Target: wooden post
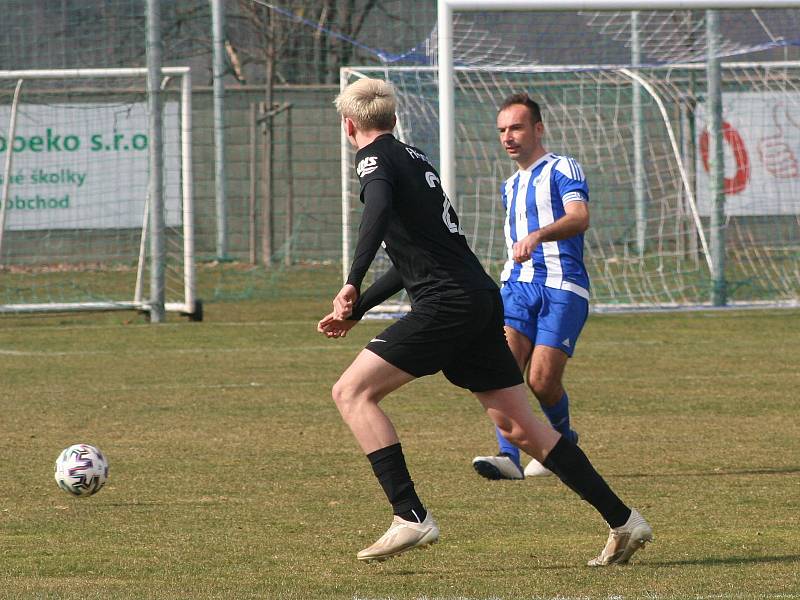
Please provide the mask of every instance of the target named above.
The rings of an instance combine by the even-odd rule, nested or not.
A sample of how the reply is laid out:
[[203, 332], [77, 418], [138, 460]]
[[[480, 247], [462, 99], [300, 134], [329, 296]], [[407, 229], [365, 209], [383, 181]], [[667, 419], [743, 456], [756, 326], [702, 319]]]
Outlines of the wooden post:
[[293, 156], [292, 152], [293, 144], [292, 119], [292, 105], [288, 104], [286, 108], [286, 139], [287, 145], [286, 154], [287, 164], [286, 168], [287, 184], [287, 203], [285, 227], [285, 241], [286, 245], [285, 262], [286, 267], [292, 265], [292, 239], [294, 224], [294, 196], [293, 173]]
[[254, 265], [257, 261], [256, 240], [256, 198], [257, 176], [256, 164], [257, 156], [257, 104], [251, 101], [250, 107], [249, 142], [250, 142], [249, 155], [249, 257], [250, 263]]
[[267, 12], [267, 30], [265, 100], [263, 110], [265, 116], [264, 125], [264, 171], [262, 180], [263, 188], [262, 233], [262, 261], [265, 266], [270, 266], [272, 262], [273, 228], [272, 184], [273, 168], [273, 143], [272, 118], [270, 114], [272, 110], [273, 102], [274, 68], [275, 64], [275, 45], [274, 41], [275, 21], [270, 7]]

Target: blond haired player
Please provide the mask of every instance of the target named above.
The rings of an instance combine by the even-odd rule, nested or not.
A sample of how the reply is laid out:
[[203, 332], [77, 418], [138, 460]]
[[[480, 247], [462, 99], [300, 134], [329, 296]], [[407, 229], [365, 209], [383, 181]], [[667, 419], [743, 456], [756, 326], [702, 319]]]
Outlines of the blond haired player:
[[[335, 383], [332, 395], [341, 415], [369, 460], [395, 514], [391, 526], [376, 542], [358, 553], [357, 558], [364, 561], [380, 560], [438, 541], [439, 528], [415, 491], [394, 426], [378, 404], [385, 396], [416, 378], [440, 372], [455, 385], [472, 391], [504, 437], [546, 466], [582, 498], [597, 509], [612, 529], [601, 555], [588, 562], [593, 566], [627, 562], [631, 555], [653, 537], [651, 528], [635, 509], [630, 509], [616, 496], [578, 447], [562, 438], [560, 434], [534, 417], [517, 363], [506, 342], [503, 330], [503, 308], [498, 289], [468, 246], [455, 213], [440, 184], [439, 176], [424, 153], [393, 138], [396, 102], [392, 86], [380, 80], [362, 79], [348, 86], [335, 100], [350, 144], [357, 148], [356, 165], [364, 208], [355, 255], [347, 282], [333, 300], [333, 311], [319, 321], [318, 331], [330, 338], [343, 338], [366, 311], [405, 287], [413, 305], [411, 311], [370, 341]], [[378, 248], [382, 243], [394, 266], [365, 291], [360, 286]]]

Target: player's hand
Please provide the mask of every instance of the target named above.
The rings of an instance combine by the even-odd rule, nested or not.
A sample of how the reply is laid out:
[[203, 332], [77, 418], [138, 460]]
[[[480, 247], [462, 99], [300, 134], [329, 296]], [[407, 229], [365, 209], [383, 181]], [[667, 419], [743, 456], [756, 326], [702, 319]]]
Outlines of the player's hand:
[[346, 284], [335, 297], [333, 301], [333, 314], [336, 319], [343, 320], [347, 319], [352, 313], [354, 304], [358, 297], [358, 292], [354, 285]]
[[329, 338], [341, 338], [346, 336], [347, 332], [355, 326], [359, 322], [354, 320], [341, 319], [337, 319], [333, 312], [332, 312], [319, 321], [317, 328], [318, 331]]
[[539, 243], [534, 231], [521, 240], [515, 243], [512, 247], [512, 253], [514, 261], [518, 263], [523, 263], [530, 259], [532, 255]]

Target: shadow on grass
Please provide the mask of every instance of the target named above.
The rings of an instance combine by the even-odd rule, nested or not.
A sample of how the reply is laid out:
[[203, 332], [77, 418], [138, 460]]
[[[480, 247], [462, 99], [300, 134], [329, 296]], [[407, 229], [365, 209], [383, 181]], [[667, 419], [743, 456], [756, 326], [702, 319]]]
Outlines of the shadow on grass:
[[703, 558], [669, 561], [649, 561], [641, 566], [649, 565], [662, 567], [665, 566], [683, 566], [696, 565], [703, 566], [726, 565], [765, 564], [766, 563], [790, 563], [800, 561], [800, 555], [795, 555], [740, 557], [742, 556], [719, 557], [707, 557]]
[[640, 473], [612, 474], [616, 478], [638, 478], [669, 477], [702, 477], [725, 476], [758, 475], [777, 475], [796, 474], [800, 473], [800, 466], [791, 466], [782, 468], [759, 468], [735, 470], [723, 469], [715, 469], [710, 471], [680, 472], [660, 473], [656, 472]]
[[[610, 567], [616, 569], [626, 569], [631, 568], [636, 569], [693, 566], [741, 566], [755, 564], [788, 564], [800, 561], [800, 555], [766, 556], [745, 557], [737, 556], [724, 557], [720, 556], [714, 557], [706, 557], [694, 559], [660, 561], [651, 560], [649, 556], [637, 556], [631, 565], [617, 565]], [[541, 570], [582, 570], [588, 568], [581, 564], [554, 564], [550, 565], [532, 565], [528, 568], [532, 571]], [[403, 572], [393, 572], [393, 574], [403, 575], [408, 573]]]

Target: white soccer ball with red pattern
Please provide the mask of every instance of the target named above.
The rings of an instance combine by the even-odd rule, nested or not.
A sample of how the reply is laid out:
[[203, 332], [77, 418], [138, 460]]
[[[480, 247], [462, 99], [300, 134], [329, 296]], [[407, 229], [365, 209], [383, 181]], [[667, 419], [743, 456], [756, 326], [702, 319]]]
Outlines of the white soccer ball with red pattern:
[[107, 481], [109, 469], [108, 462], [102, 452], [96, 447], [86, 444], [75, 444], [62, 451], [55, 462], [55, 479], [61, 489], [75, 496], [87, 496], [92, 495], [99, 491]]

